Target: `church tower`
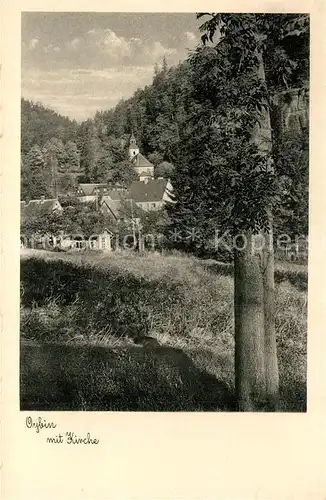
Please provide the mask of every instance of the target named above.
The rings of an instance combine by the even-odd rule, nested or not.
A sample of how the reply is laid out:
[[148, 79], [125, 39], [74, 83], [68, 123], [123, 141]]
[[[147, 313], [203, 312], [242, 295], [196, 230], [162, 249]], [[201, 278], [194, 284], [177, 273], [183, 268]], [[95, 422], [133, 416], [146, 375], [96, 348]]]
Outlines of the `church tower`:
[[130, 139], [129, 152], [129, 156], [131, 161], [132, 159], [132, 158], [139, 154], [139, 148], [137, 145], [136, 140], [133, 133], [132, 134]]

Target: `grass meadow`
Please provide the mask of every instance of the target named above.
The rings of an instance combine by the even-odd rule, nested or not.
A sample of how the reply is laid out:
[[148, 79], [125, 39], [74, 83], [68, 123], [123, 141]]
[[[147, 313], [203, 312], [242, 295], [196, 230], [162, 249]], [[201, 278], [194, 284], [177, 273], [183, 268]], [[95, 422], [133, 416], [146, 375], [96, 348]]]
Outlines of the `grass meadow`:
[[[197, 411], [232, 411], [234, 406], [233, 266], [176, 253], [171, 255], [149, 254], [141, 256], [126, 252], [71, 254], [24, 250], [21, 259], [21, 410], [74, 410]], [[305, 266], [279, 262], [276, 267], [276, 321], [281, 393], [281, 411], [306, 411], [307, 270]], [[140, 334], [152, 336], [158, 340], [160, 347], [143, 347], [134, 344], [132, 339]]]

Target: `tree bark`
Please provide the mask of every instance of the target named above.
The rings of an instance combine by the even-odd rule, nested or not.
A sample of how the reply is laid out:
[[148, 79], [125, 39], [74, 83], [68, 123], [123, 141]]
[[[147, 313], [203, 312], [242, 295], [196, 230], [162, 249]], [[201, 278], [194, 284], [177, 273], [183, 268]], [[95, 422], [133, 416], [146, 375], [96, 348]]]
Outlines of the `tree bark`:
[[[269, 214], [269, 231], [260, 231], [261, 240], [264, 244], [261, 250], [255, 252], [252, 243], [253, 236], [250, 231], [243, 232], [247, 242], [243, 250], [234, 250], [235, 316], [235, 381], [238, 406], [238, 411], [277, 411], [279, 383], [275, 328], [274, 263], [272, 220], [273, 215]], [[257, 145], [260, 154], [265, 154], [268, 163], [272, 145], [271, 126], [269, 108], [262, 110], [259, 121], [252, 131], [252, 142]], [[257, 76], [265, 82], [265, 75], [262, 55], [258, 53], [259, 65], [257, 69]]]
[[259, 254], [254, 256], [251, 251], [252, 235], [249, 230], [245, 235], [246, 245], [243, 250], [234, 250], [234, 279], [235, 289], [234, 297], [235, 319], [235, 376], [238, 411], [258, 411], [264, 408], [265, 402], [266, 381], [265, 372], [265, 351], [264, 328], [264, 307], [263, 284]]

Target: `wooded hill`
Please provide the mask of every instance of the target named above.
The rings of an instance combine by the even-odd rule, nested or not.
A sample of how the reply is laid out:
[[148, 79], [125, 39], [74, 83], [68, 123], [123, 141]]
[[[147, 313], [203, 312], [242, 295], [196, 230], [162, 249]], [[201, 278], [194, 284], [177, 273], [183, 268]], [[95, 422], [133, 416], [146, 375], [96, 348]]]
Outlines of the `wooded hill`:
[[[22, 199], [36, 198], [42, 195], [50, 195], [56, 189], [63, 193], [78, 181], [104, 182], [108, 181], [129, 184], [136, 176], [129, 164], [127, 150], [130, 133], [134, 132], [142, 152], [155, 166], [155, 176], [170, 176], [177, 192], [183, 200], [182, 213], [173, 215], [182, 221], [187, 210], [186, 201], [197, 185], [197, 205], [217, 169], [226, 173], [225, 179], [234, 182], [234, 173], [230, 165], [232, 161], [227, 148], [232, 149], [231, 142], [216, 140], [214, 124], [223, 127], [225, 123], [241, 123], [241, 96], [216, 69], [220, 66], [227, 76], [223, 53], [210, 45], [197, 49], [188, 59], [177, 66], [169, 68], [164, 59], [161, 67], [155, 66], [152, 84], [137, 90], [130, 99], [120, 101], [114, 109], [96, 112], [95, 117], [79, 124], [40, 105], [22, 99]], [[266, 52], [266, 78], [270, 92], [273, 97], [270, 101], [274, 140], [274, 159], [285, 186], [280, 213], [277, 219], [282, 227], [303, 233], [307, 233], [308, 177], [308, 109], [307, 90], [309, 75], [309, 38], [306, 33], [294, 31], [282, 39], [277, 51]], [[196, 225], [206, 226], [208, 218], [206, 212], [196, 217]], [[58, 172], [57, 187], [53, 181], [53, 170]], [[228, 109], [222, 107], [228, 101]], [[295, 184], [296, 192], [291, 192]]]

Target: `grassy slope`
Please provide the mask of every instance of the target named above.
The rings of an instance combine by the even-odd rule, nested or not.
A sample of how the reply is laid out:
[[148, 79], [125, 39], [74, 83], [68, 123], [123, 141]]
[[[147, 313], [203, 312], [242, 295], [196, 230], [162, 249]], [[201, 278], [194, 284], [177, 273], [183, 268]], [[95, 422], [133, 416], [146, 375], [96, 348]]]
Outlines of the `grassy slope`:
[[[230, 269], [209, 261], [204, 262], [191, 257], [177, 255], [169, 256], [150, 255], [146, 257], [113, 253], [107, 256], [98, 254], [73, 255], [51, 254], [38, 252], [23, 256], [21, 269], [22, 291], [21, 338], [40, 342], [40, 347], [24, 345], [22, 349], [22, 407], [38, 409], [74, 409], [97, 410], [101, 409], [168, 410], [224, 410], [233, 408], [233, 287]], [[306, 349], [306, 271], [300, 266], [281, 265], [277, 270], [276, 316], [282, 399], [282, 409], [292, 411], [305, 411]], [[146, 349], [134, 346], [129, 339], [140, 332], [155, 336], [163, 347], [156, 349]], [[44, 345], [44, 342], [63, 342], [70, 345], [56, 347]]]

